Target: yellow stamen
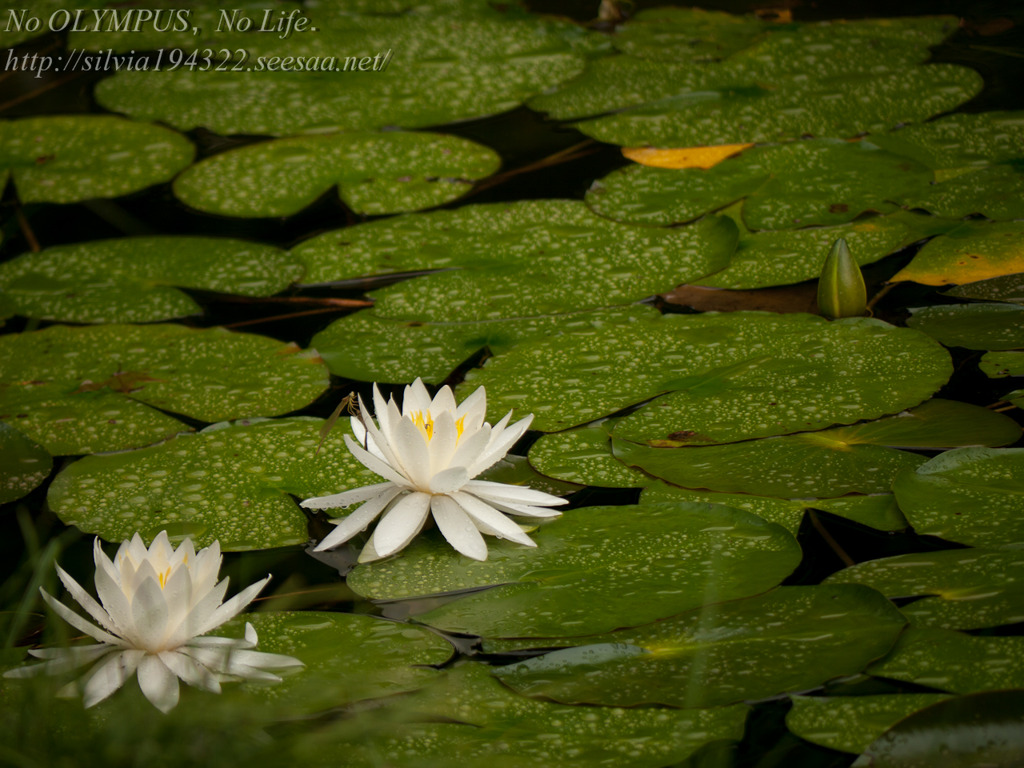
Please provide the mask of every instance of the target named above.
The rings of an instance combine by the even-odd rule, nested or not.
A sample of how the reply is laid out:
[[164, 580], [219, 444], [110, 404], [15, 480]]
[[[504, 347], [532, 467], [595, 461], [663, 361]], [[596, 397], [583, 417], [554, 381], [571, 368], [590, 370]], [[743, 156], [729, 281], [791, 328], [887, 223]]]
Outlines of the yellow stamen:
[[[417, 411], [410, 415], [414, 424], [424, 436], [428, 442], [432, 439], [434, 426], [434, 420], [429, 412], [425, 413], [420, 411]], [[465, 415], [456, 421], [457, 439], [461, 438], [464, 430], [464, 423]]]
[[164, 589], [169, 578], [171, 571], [171, 567], [169, 566], [163, 573], [158, 575], [158, 578], [161, 589]]

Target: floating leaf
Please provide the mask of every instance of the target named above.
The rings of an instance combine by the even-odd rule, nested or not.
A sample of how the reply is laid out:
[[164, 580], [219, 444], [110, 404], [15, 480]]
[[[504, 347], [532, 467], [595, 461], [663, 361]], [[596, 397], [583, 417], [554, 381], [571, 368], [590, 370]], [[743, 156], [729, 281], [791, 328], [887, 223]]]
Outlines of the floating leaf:
[[274, 686], [248, 684], [231, 690], [236, 701], [258, 701], [275, 712], [290, 717], [314, 713], [364, 699], [375, 699], [421, 688], [439, 676], [435, 667], [444, 663], [453, 655], [452, 645], [429, 630], [370, 616], [312, 611], [308, 612], [265, 612], [246, 614], [233, 621], [235, 627], [251, 621], [259, 636], [259, 651], [290, 655], [302, 661], [306, 666]]
[[433, 126], [499, 113], [515, 108], [527, 98], [579, 73], [584, 58], [574, 52], [568, 36], [581, 37], [569, 24], [530, 18], [490, 18], [441, 13], [400, 13], [396, 15], [357, 15], [347, 8], [322, 4], [310, 13], [319, 31], [294, 35], [284, 40], [268, 34], [246, 36], [240, 43], [249, 56], [244, 61], [237, 52], [225, 71], [218, 71], [216, 60], [206, 69], [181, 68], [175, 71], [123, 71], [97, 85], [96, 98], [105, 108], [145, 120], [161, 120], [184, 130], [202, 126], [221, 134], [291, 134], [310, 129], [368, 130], [401, 126], [407, 128]]
[[1019, 726], [1024, 714], [1024, 695], [1019, 691], [994, 691], [952, 699], [934, 705], [903, 720], [865, 749], [865, 754], [854, 765], [883, 765], [893, 768], [960, 768], [967, 765], [982, 766], [1004, 766], [1019, 765], [1024, 748], [1024, 733]]
[[689, 8], [658, 7], [641, 10], [615, 30], [614, 44], [616, 48], [631, 55], [649, 59], [671, 61], [704, 61], [721, 59], [746, 47], [765, 34], [773, 26], [752, 15], [739, 16], [718, 11]]
[[1006, 220], [1024, 217], [1024, 203], [1020, 200], [1024, 191], [1024, 162], [1020, 161], [1010, 164], [1002, 164], [965, 172], [903, 196], [899, 199], [905, 207], [925, 209], [938, 216], [960, 218], [973, 214], [982, 214], [992, 220]]
[[868, 668], [870, 674], [956, 693], [970, 693], [985, 690], [1024, 687], [1024, 637], [977, 637], [946, 629], [926, 629], [908, 628], [888, 656]]
[[621, 314], [619, 322], [523, 343], [467, 375], [464, 391], [486, 385], [491, 414], [502, 415], [511, 408], [535, 413], [534, 428], [553, 432], [597, 419], [655, 397], [654, 401], [621, 420], [615, 428], [615, 435], [635, 440], [662, 439], [697, 442], [731, 441], [804, 430], [893, 413], [921, 402], [949, 378], [948, 354], [924, 335], [865, 318], [828, 322], [819, 317], [748, 312], [694, 315], [663, 315], [643, 306]]
[[287, 216], [298, 212], [336, 185], [341, 199], [357, 213], [376, 215], [434, 207], [458, 198], [471, 189], [473, 181], [495, 172], [501, 161], [492, 150], [465, 139], [437, 134], [392, 132], [323, 134], [267, 141], [219, 153], [191, 167], [174, 182], [176, 197], [194, 208], [221, 215], [254, 217]]
[[45, 450], [5, 422], [0, 422], [0, 504], [16, 500], [26, 495], [40, 484], [49, 476], [52, 466], [52, 459]]
[[982, 168], [992, 164], [1009, 162], [1024, 156], [1021, 145], [1024, 140], [1024, 112], [991, 111], [980, 113], [957, 113], [926, 122], [905, 126], [888, 134], [873, 135], [870, 140], [892, 152], [912, 158], [935, 171], [939, 179], [954, 177], [959, 170]]
[[218, 328], [201, 330], [172, 325], [127, 326], [111, 325], [87, 327], [54, 326], [44, 330], [0, 337], [0, 420], [10, 421], [54, 455], [102, 452], [146, 445], [189, 428], [164, 412], [178, 413], [206, 422], [284, 413], [301, 408], [317, 398], [328, 387], [328, 373], [316, 353], [261, 336], [231, 332]]
[[901, 193], [929, 185], [933, 173], [918, 162], [880, 149], [868, 141], [847, 142], [835, 139], [815, 139], [754, 148], [706, 170], [689, 166], [689, 170], [666, 170], [632, 167], [618, 170], [593, 184], [586, 202], [601, 214], [617, 220], [654, 224], [669, 224], [689, 220], [743, 198], [742, 219], [749, 229], [780, 229], [819, 225], [834, 225], [849, 222], [866, 211], [893, 212]]
[[[934, 399], [912, 410], [881, 420], [816, 432], [809, 432], [757, 441], [744, 441], [726, 445], [682, 448], [691, 437], [650, 441], [649, 446], [613, 439], [613, 455], [627, 464], [683, 487], [784, 497], [831, 497], [851, 492], [884, 494], [899, 471], [923, 464], [923, 457], [885, 447], [937, 448], [961, 445], [1004, 445], [1017, 441], [1022, 431], [1012, 419], [969, 404]], [[618, 437], [630, 421], [628, 416], [614, 428], [613, 437]]]
[[835, 750], [860, 754], [876, 739], [899, 721], [916, 712], [948, 698], [947, 694], [912, 694], [822, 697], [792, 696], [793, 707], [786, 715], [786, 725], [791, 732], [815, 744]]
[[669, 168], [673, 169], [696, 168], [707, 169], [753, 145], [748, 143], [742, 144], [706, 146], [672, 149], [661, 149], [648, 147], [622, 148], [623, 156], [643, 166], [658, 168]]
[[262, 549], [305, 543], [309, 538], [305, 516], [291, 496], [309, 498], [377, 482], [379, 478], [360, 464], [343, 443], [343, 434], [352, 434], [347, 420], [338, 425], [317, 453], [321, 420], [302, 418], [260, 421], [252, 424], [220, 425], [196, 434], [183, 434], [161, 444], [130, 452], [87, 457], [68, 466], [54, 481], [49, 490], [49, 504], [64, 522], [110, 541], [127, 540], [137, 531], [148, 540], [165, 528], [175, 537], [191, 536], [198, 547], [219, 540], [224, 550]]
[[644, 473], [629, 467], [615, 459], [611, 451], [610, 423], [585, 427], [544, 435], [530, 447], [529, 460], [534, 467], [543, 474], [566, 481], [586, 485], [615, 488], [635, 488], [648, 486], [653, 480]]
[[998, 301], [1024, 304], [1024, 272], [1007, 275], [958, 286], [946, 292], [945, 295], [950, 296], [988, 301]]
[[835, 240], [845, 239], [857, 264], [862, 266], [872, 263], [917, 241], [930, 234], [929, 229], [943, 226], [931, 218], [897, 213], [892, 215], [867, 219], [838, 226], [748, 233], [742, 235], [738, 246], [727, 268], [699, 281], [704, 286], [733, 289], [750, 289], [795, 283], [820, 276], [828, 252]]
[[570, 511], [531, 534], [539, 545], [534, 550], [499, 541], [486, 562], [472, 562], [426, 539], [412, 543], [402, 558], [357, 567], [349, 576], [348, 585], [358, 593], [376, 599], [396, 599], [491, 586], [418, 616], [417, 620], [444, 630], [495, 637], [561, 637], [581, 635], [645, 623], [708, 603], [752, 594], [773, 587], [789, 574], [799, 560], [799, 549], [789, 533], [748, 513], [723, 507], [679, 503], [620, 507], [591, 507]]
[[[1024, 222], [979, 222], [969, 221], [926, 244], [914, 257], [910, 263], [893, 277], [893, 281], [911, 281], [928, 285], [940, 285], [969, 283], [1024, 272]], [[968, 296], [972, 298], [1000, 298], [997, 296]]]
[[910, 554], [863, 562], [833, 574], [826, 581], [830, 583], [859, 583], [873, 588], [892, 598], [922, 597], [900, 608], [914, 626], [953, 629], [971, 629], [1024, 622], [1024, 553], [989, 551], [973, 549], [957, 549], [942, 551]]
[[200, 307], [189, 297], [174, 286], [250, 296], [266, 296], [284, 289], [302, 275], [302, 267], [284, 252], [271, 246], [230, 239], [190, 237], [128, 237], [49, 248], [40, 253], [26, 254], [0, 265], [0, 285], [21, 315], [68, 322], [98, 323], [117, 322], [150, 322], [199, 313]]
[[1010, 351], [1006, 352], [989, 352], [982, 356], [979, 366], [984, 373], [991, 378], [1003, 378], [1009, 376], [1024, 376], [1024, 351]]
[[21, 202], [43, 202], [68, 203], [102, 197], [117, 197], [169, 180], [192, 161], [194, 147], [184, 136], [161, 126], [133, 122], [116, 117], [100, 115], [77, 115], [26, 118], [0, 122], [0, 168], [9, 172]]
[[959, 346], [971, 349], [1003, 350], [1024, 347], [1024, 306], [1012, 304], [985, 303], [973, 304], [938, 305], [912, 309], [907, 324], [937, 339], [947, 346]]
[[694, 491], [677, 487], [661, 482], [656, 482], [645, 489], [641, 495], [642, 502], [668, 501], [681, 501], [714, 503], [746, 510], [786, 528], [796, 535], [801, 525], [805, 510], [811, 509], [822, 510], [867, 526], [881, 530], [892, 531], [904, 529], [909, 525], [898, 509], [891, 494], [882, 494], [859, 496], [847, 496], [829, 499], [786, 499], [746, 494], [734, 494]]
[[338, 754], [344, 754], [346, 766], [379, 766], [443, 768], [454, 764], [500, 768], [553, 765], [575, 768], [607, 767], [656, 768], [681, 761], [703, 745], [716, 740], [738, 741], [742, 736], [748, 708], [743, 705], [705, 710], [623, 709], [570, 707], [515, 695], [491, 677], [484, 666], [476, 664], [452, 668], [434, 684], [400, 701], [392, 701], [382, 717], [337, 722], [315, 739], [300, 742], [298, 755], [304, 765], [332, 765]]
[[814, 587], [783, 587], [763, 595], [710, 606], [646, 626], [591, 638], [592, 644], [553, 652], [496, 670], [498, 678], [518, 692], [568, 703], [593, 703], [615, 706], [657, 703], [683, 707], [712, 706], [815, 687], [834, 677], [856, 673], [890, 649], [904, 623], [898, 612], [875, 591], [856, 586]]
[[524, 340], [553, 335], [575, 328], [588, 327], [614, 320], [617, 311], [597, 311], [514, 318], [502, 320], [443, 323], [393, 319], [379, 316], [371, 309], [340, 318], [312, 338], [311, 345], [320, 353], [331, 372], [343, 377], [366, 381], [405, 383], [418, 377], [429, 383], [440, 384], [458, 366], [486, 348], [492, 354], [501, 354]]
[[900, 475], [893, 484], [893, 490], [901, 509], [919, 534], [939, 536], [948, 540], [971, 545], [999, 549], [1024, 547], [1024, 448], [962, 448], [941, 454], [911, 472]]

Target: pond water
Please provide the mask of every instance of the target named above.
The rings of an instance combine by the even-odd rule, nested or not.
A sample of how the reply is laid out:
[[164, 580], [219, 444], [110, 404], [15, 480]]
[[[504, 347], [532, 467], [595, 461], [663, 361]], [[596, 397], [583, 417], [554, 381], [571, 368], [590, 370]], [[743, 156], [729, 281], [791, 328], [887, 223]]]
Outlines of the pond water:
[[[957, 765], [976, 749], [989, 764], [1019, 764], [1024, 713], [1024, 627], [1021, 412], [1024, 209], [1024, 13], [1011, 2], [794, 2], [766, 11], [744, 1], [706, 4], [707, 14], [637, 2], [628, 23], [593, 22], [593, 2], [532, 3], [531, 11], [472, 2], [396, 3], [375, 17], [369, 3], [305, 9], [325, 30], [321, 38], [216, 38], [209, 22], [196, 39], [264, 56], [320, 53], [318, 40], [361, 56], [394, 46], [399, 74], [378, 82], [361, 72], [347, 97], [322, 73], [189, 73], [29, 72], [10, 64], [0, 76], [1, 151], [15, 179], [4, 192], [0, 264], [0, 451], [6, 465], [0, 514], [0, 619], [6, 671], [23, 663], [27, 647], [78, 638], [36, 598], [39, 587], [63, 596], [54, 562], [91, 591], [94, 534], [113, 544], [138, 532], [221, 541], [232, 593], [272, 572], [275, 578], [253, 605], [260, 650], [296, 655], [307, 667], [275, 687], [226, 683], [221, 697], [183, 686], [180, 705], [166, 716], [149, 706], [133, 682], [94, 709], [54, 695], [67, 678], [2, 681], [3, 765], [113, 764], [534, 765], [738, 766]], [[344, 447], [345, 417], [325, 439], [320, 426], [346, 395], [396, 397], [416, 378], [453, 387], [459, 400], [485, 385], [489, 420], [535, 413], [533, 428], [488, 478], [568, 497], [563, 517], [530, 530], [536, 550], [491, 538], [485, 564], [459, 557], [432, 526], [404, 551], [378, 564], [355, 565], [363, 541], [323, 553], [311, 550], [334, 526], [295, 502], [379, 481]], [[873, 320], [812, 317], [824, 254], [840, 236], [862, 267]], [[15, 58], [154, 46], [128, 33], [51, 33], [16, 43]], [[738, 145], [715, 164], [653, 167], [624, 158], [622, 146]], [[67, 128], [11, 119], [112, 113], [169, 127], [139, 137], [123, 121]], [[235, 238], [243, 243], [136, 240], [155, 236]], [[214, 634], [242, 636], [238, 618]], [[107, 240], [98, 250], [59, 247]]]

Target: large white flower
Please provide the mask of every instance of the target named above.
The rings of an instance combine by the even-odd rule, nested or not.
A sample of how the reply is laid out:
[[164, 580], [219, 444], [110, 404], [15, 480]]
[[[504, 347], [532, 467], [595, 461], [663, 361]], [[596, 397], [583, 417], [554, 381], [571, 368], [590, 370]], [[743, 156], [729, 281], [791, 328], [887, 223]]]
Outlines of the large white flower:
[[167, 712], [179, 702], [179, 681], [213, 692], [220, 692], [220, 682], [245, 678], [279, 682], [279, 677], [264, 670], [303, 666], [290, 656], [256, 652], [257, 634], [247, 622], [244, 638], [202, 637], [245, 609], [270, 579], [269, 575], [223, 603], [229, 580], [217, 581], [221, 560], [219, 542], [197, 552], [188, 538], [175, 551], [165, 531], [158, 534], [148, 550], [138, 534], [121, 545], [112, 562], [102, 551], [98, 537], [94, 543], [95, 581], [99, 603], [58, 565], [57, 572], [65, 587], [99, 626], [78, 615], [41, 589], [45, 602], [73, 627], [97, 640], [99, 644], [29, 651], [30, 655], [47, 660], [42, 664], [26, 666], [5, 673], [6, 677], [26, 677], [42, 672], [58, 674], [96, 662], [84, 678], [83, 701], [87, 708], [105, 699], [136, 673], [141, 691], [159, 710]]
[[361, 398], [359, 415], [351, 419], [355, 440], [346, 434], [345, 442], [357, 459], [388, 482], [303, 501], [303, 507], [318, 509], [342, 507], [365, 502], [347, 517], [332, 521], [338, 525], [315, 549], [319, 551], [338, 546], [368, 527], [382, 513], [383, 517], [359, 556], [362, 563], [395, 554], [411, 542], [431, 515], [443, 535], [458, 552], [477, 560], [487, 559], [487, 546], [481, 534], [493, 535], [528, 546], [536, 545], [505, 513], [527, 517], [553, 517], [561, 513], [545, 508], [566, 503], [564, 499], [525, 487], [472, 479], [500, 460], [529, 427], [532, 414], [508, 427], [511, 412], [493, 426], [485, 423], [486, 395], [482, 386], [457, 407], [452, 391], [445, 385], [432, 400], [420, 378], [404, 391], [401, 412], [392, 397], [386, 404], [375, 384], [373, 390], [374, 407], [379, 427], [368, 414]]

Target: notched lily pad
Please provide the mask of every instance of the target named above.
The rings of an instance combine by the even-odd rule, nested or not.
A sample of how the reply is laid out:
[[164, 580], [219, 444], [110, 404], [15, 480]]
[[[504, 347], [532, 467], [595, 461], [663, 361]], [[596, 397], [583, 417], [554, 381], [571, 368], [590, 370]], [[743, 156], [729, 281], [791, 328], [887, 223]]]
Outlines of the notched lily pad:
[[342, 434], [352, 434], [347, 420], [337, 423], [317, 454], [322, 420], [302, 418], [258, 421], [252, 424], [223, 425], [195, 434], [185, 434], [161, 444], [135, 451], [87, 457], [70, 465], [54, 481], [49, 490], [49, 504], [64, 522], [110, 541], [127, 540], [138, 530], [147, 540], [166, 528], [175, 537], [191, 536], [198, 547], [219, 540], [224, 550], [262, 549], [308, 542], [306, 518], [291, 495], [306, 499], [380, 481], [378, 477], [360, 464], [343, 443]]
[[979, 363], [979, 367], [989, 378], [999, 378], [1024, 376], [1024, 351], [1006, 351], [1004, 352], [989, 352], [983, 355]]
[[963, 693], [1024, 687], [1024, 637], [973, 636], [952, 630], [907, 628], [890, 654], [867, 669], [870, 674], [955, 693]]
[[991, 303], [938, 305], [912, 309], [907, 324], [937, 339], [946, 346], [961, 346], [969, 349], [1002, 350], [1024, 347], [1024, 306], [1012, 304]]
[[86, 327], [55, 326], [39, 331], [0, 336], [0, 416], [55, 455], [103, 452], [147, 445], [189, 428], [165, 412], [176, 413], [207, 422], [280, 414], [299, 409], [316, 399], [328, 386], [328, 374], [317, 353], [261, 336], [230, 332], [221, 328], [199, 330], [173, 325], [110, 325]]
[[727, 602], [633, 629], [587, 639], [592, 644], [560, 650], [496, 670], [500, 680], [521, 693], [568, 703], [591, 703], [619, 707], [655, 702], [680, 707], [713, 706], [815, 687], [834, 677], [856, 673], [889, 650], [903, 626], [903, 617], [877, 592], [860, 586], [814, 587], [782, 587], [765, 595]]
[[786, 716], [786, 724], [791, 732], [813, 743], [831, 749], [858, 754], [864, 751], [873, 741], [898, 722], [918, 711], [951, 697], [943, 694], [910, 693], [841, 697], [792, 696], [793, 707]]
[[622, 314], [619, 322], [526, 342], [469, 373], [462, 387], [466, 392], [485, 384], [491, 414], [501, 416], [512, 407], [535, 413], [534, 427], [543, 431], [557, 431], [601, 418], [655, 397], [653, 401], [623, 419], [615, 427], [615, 436], [632, 440], [665, 440], [692, 443], [725, 442], [813, 429], [897, 412], [920, 403], [945, 382], [950, 373], [949, 355], [925, 335], [872, 320], [850, 319], [830, 323], [819, 317], [748, 312], [693, 315], [662, 315], [649, 308], [638, 307]]
[[590, 507], [571, 511], [531, 533], [538, 546], [534, 550], [499, 541], [492, 549], [486, 562], [472, 562], [431, 540], [415, 541], [399, 559], [359, 566], [349, 575], [349, 587], [366, 597], [391, 600], [490, 586], [418, 616], [417, 620], [443, 630], [494, 637], [561, 637], [583, 635], [644, 623], [705, 604], [759, 592], [778, 584], [800, 560], [799, 548], [789, 533], [748, 513], [724, 507], [681, 503], [618, 507]]
[[346, 766], [379, 766], [383, 760], [390, 766], [417, 768], [442, 768], [456, 763], [469, 766], [486, 765], [496, 768], [520, 768], [525, 765], [555, 765], [576, 768], [606, 767], [657, 768], [683, 760], [700, 747], [712, 741], [736, 741], [741, 738], [748, 709], [745, 705], [702, 710], [628, 709], [570, 707], [519, 696], [492, 678], [482, 664], [469, 664], [449, 669], [436, 683], [389, 705], [381, 717], [380, 710], [370, 713], [378, 716], [338, 722], [315, 740], [308, 740], [298, 746], [303, 764], [330, 765], [323, 755], [345, 754]]
[[406, 212], [448, 203], [468, 192], [474, 181], [496, 171], [501, 160], [492, 150], [468, 140], [439, 134], [390, 132], [322, 134], [262, 142], [217, 154], [191, 167], [175, 181], [174, 192], [179, 199], [197, 209], [220, 215], [254, 217], [287, 216], [298, 212], [336, 185], [340, 198], [357, 213], [373, 215]]
[[35, 117], [0, 122], [0, 168], [9, 173], [21, 202], [71, 203], [94, 198], [122, 196], [168, 180], [192, 161], [194, 148], [185, 137], [167, 128], [104, 115]]
[[192, 237], [129, 237], [48, 248], [40, 253], [28, 253], [0, 265], [0, 285], [20, 315], [66, 322], [91, 323], [131, 323], [159, 321], [199, 313], [199, 305], [177, 288], [189, 288], [248, 296], [265, 296], [278, 292], [299, 279], [303, 266], [275, 247], [231, 239]]
[[[930, 241], [916, 254], [911, 262], [893, 277], [893, 281], [911, 281], [928, 285], [942, 285], [972, 283], [1024, 272], [1024, 222], [970, 222], [963, 223], [945, 234]], [[1002, 300], [998, 295], [978, 295], [950, 292], [951, 295]]]
[[988, 301], [1008, 302], [1018, 304], [1024, 304], [1024, 272], [1017, 273], [957, 286], [948, 291], [944, 295]]
[[0, 504], [16, 500], [26, 495], [40, 484], [49, 476], [52, 466], [52, 458], [44, 449], [5, 422], [0, 422]]
[[419, 689], [435, 680], [439, 673], [434, 667], [445, 663], [454, 651], [446, 640], [428, 630], [364, 615], [310, 611], [306, 612], [262, 612], [246, 614], [231, 622], [238, 629], [246, 622], [251, 622], [259, 635], [258, 651], [290, 655], [303, 662], [305, 667], [288, 675], [282, 682], [272, 685], [249, 684], [224, 690], [239, 702], [257, 700], [280, 716], [291, 717], [310, 714], [365, 699], [374, 699]]
[[892, 598], [920, 597], [900, 609], [914, 626], [953, 629], [972, 629], [1024, 622], [1024, 553], [973, 549], [957, 549], [944, 551], [908, 554], [860, 563], [828, 576], [827, 583], [859, 583], [873, 588]]
[[900, 506], [918, 534], [931, 535], [970, 545], [998, 549], [1024, 549], [1024, 448], [962, 448], [941, 454], [911, 472], [902, 473], [894, 482], [893, 489]]
[[283, 40], [272, 34], [237, 35], [229, 45], [218, 37], [216, 48], [244, 49], [249, 55], [245, 62], [237, 53], [225, 71], [217, 71], [216, 62], [206, 71], [122, 71], [98, 84], [95, 97], [105, 108], [145, 120], [160, 120], [184, 130], [202, 126], [221, 134], [285, 135], [312, 129], [371, 130], [396, 127], [421, 128], [496, 114], [519, 106], [525, 99], [579, 73], [585, 58], [573, 49], [583, 34], [569, 23], [531, 18], [445, 12], [445, 8], [416, 3], [427, 11], [404, 13], [405, 8], [362, 8], [382, 15], [359, 15], [359, 9], [323, 3], [308, 12], [317, 33], [295, 34]]

